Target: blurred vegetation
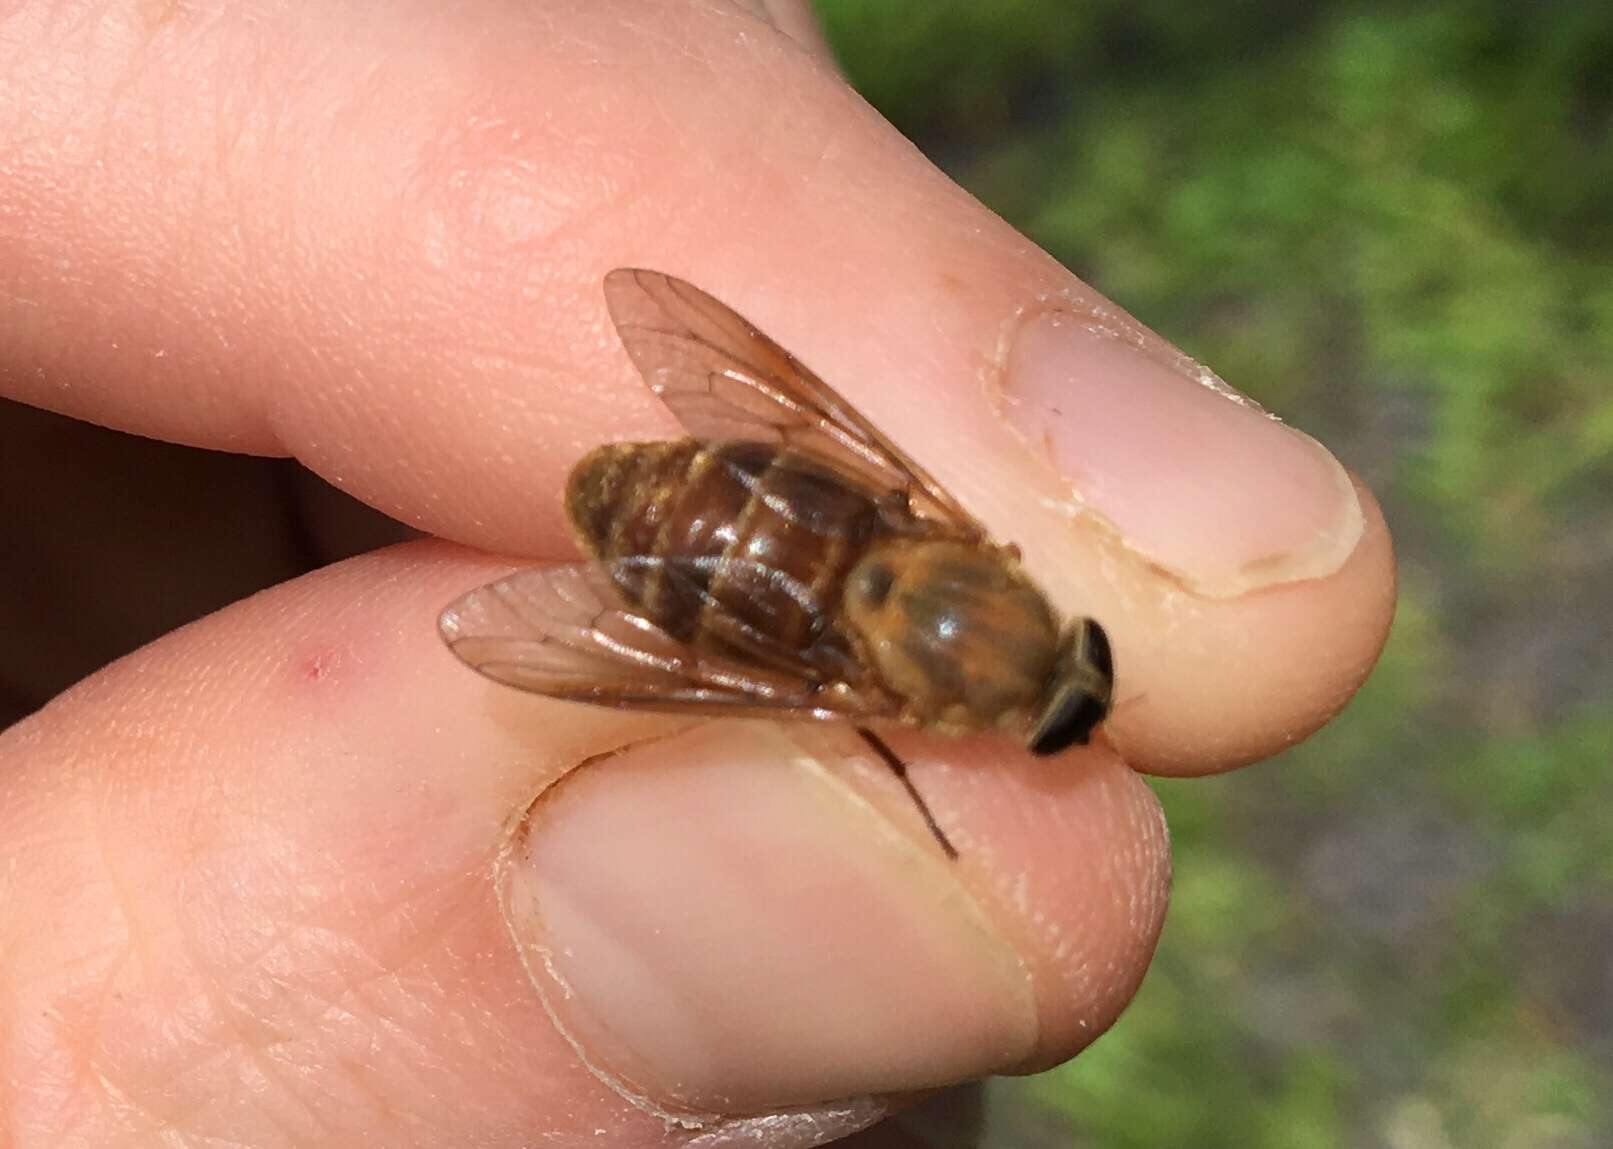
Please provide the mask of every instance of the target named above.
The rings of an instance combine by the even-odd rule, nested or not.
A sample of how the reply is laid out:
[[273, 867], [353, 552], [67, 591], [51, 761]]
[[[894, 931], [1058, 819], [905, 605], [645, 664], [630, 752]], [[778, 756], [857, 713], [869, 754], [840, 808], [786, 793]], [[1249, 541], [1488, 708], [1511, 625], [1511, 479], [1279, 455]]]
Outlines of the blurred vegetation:
[[818, 8], [851, 79], [948, 171], [1083, 277], [1274, 410], [1323, 438], [1372, 483], [1386, 507], [1403, 567], [1402, 606], [1383, 664], [1337, 724], [1277, 762], [1218, 780], [1158, 783], [1173, 826], [1178, 872], [1171, 916], [1150, 979], [1118, 1027], [1072, 1065], [1024, 1082], [994, 1082], [985, 1098], [987, 1146], [1549, 1149], [1613, 1145], [1613, 351], [1613, 5], [1450, 0], [1407, 3], [1151, 0], [820, 0]]

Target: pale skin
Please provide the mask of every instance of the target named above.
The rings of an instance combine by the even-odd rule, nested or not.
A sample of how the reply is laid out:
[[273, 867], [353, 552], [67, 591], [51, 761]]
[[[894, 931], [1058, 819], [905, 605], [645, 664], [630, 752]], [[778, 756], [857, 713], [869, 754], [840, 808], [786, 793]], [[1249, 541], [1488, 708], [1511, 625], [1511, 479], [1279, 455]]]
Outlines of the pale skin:
[[[1170, 860], [1157, 804], [1139, 772], [1204, 776], [1264, 758], [1327, 722], [1371, 670], [1393, 611], [1393, 561], [1377, 505], [1319, 454], [1177, 371], [1170, 350], [953, 185], [842, 84], [801, 7], [694, 0], [592, 0], [480, 6], [27, 0], [0, 7], [0, 389], [8, 399], [143, 436], [249, 456], [293, 457], [367, 505], [434, 536], [305, 574], [277, 541], [246, 559], [229, 528], [278, 540], [280, 496], [198, 454], [180, 475], [142, 465], [138, 447], [66, 462], [19, 450], [8, 560], [93, 603], [67, 626], [10, 584], [7, 687], [26, 695], [69, 631], [139, 626], [174, 603], [131, 592], [130, 565], [200, 571], [172, 593], [205, 603], [218, 562], [255, 566], [272, 589], [147, 644], [0, 735], [0, 1144], [317, 1146], [734, 1143], [796, 1145], [854, 1132], [924, 1089], [1065, 1061], [1110, 1026], [1140, 984], [1164, 915]], [[638, 716], [533, 700], [482, 681], [444, 651], [434, 621], [449, 599], [528, 560], [576, 558], [558, 499], [569, 466], [600, 442], [678, 435], [612, 335], [598, 285], [619, 265], [665, 268], [728, 300], [832, 382], [1008, 542], [1062, 610], [1101, 618], [1116, 648], [1118, 707], [1095, 747], [1036, 762], [1006, 740], [892, 737], [962, 858], [942, 861], [892, 779], [833, 738]], [[1074, 318], [1059, 364], [1087, 397], [1049, 419], [1112, 411], [1103, 444], [1077, 450], [1080, 425], [1013, 425], [1016, 333], [1049, 308]], [[174, 505], [156, 539], [82, 526], [66, 496], [102, 483]], [[313, 513], [315, 541], [355, 529]]]

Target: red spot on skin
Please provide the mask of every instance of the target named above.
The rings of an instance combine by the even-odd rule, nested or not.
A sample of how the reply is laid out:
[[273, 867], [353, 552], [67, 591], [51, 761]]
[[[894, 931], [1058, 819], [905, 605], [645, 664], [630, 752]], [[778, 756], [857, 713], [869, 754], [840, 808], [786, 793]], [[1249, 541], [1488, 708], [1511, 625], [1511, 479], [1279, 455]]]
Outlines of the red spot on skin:
[[339, 652], [332, 650], [327, 650], [316, 653], [305, 658], [300, 663], [298, 669], [301, 677], [308, 682], [320, 682], [336, 669], [340, 661]]
[[317, 693], [303, 696], [322, 704], [335, 704], [369, 679], [370, 664], [364, 653], [370, 644], [366, 641], [316, 645], [311, 643], [293, 651], [284, 665], [292, 689], [306, 692], [317, 687]]

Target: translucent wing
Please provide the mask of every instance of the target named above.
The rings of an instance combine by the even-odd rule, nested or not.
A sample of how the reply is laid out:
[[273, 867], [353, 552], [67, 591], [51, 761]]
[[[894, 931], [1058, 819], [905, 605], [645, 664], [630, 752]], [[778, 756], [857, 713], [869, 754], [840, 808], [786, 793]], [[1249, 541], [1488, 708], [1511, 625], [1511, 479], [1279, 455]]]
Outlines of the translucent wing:
[[641, 576], [643, 564], [680, 560], [637, 559], [558, 564], [529, 568], [471, 592], [451, 604], [438, 619], [442, 636], [455, 655], [489, 679], [548, 697], [625, 708], [721, 715], [784, 716], [818, 719], [871, 719], [895, 717], [898, 706], [881, 691], [815, 680], [774, 667], [708, 653], [672, 637], [649, 620], [622, 605], [612, 567], [632, 562]]
[[621, 340], [647, 383], [697, 439], [781, 442], [829, 462], [861, 479], [875, 490], [901, 492], [917, 514], [948, 523], [962, 533], [984, 538], [986, 531], [935, 479], [888, 440], [840, 395], [738, 313], [689, 283], [661, 273], [638, 269], [618, 269], [605, 276], [606, 301]]

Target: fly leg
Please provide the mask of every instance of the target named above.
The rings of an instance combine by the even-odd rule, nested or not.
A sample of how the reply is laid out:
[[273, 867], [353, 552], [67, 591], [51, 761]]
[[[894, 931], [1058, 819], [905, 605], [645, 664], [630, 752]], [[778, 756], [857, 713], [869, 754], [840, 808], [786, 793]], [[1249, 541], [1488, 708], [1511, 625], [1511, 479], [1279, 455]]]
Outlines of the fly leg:
[[939, 826], [927, 804], [909, 777], [905, 764], [886, 743], [869, 729], [858, 727], [858, 733], [898, 778], [920, 812], [928, 828], [949, 859], [957, 859], [958, 853]]

